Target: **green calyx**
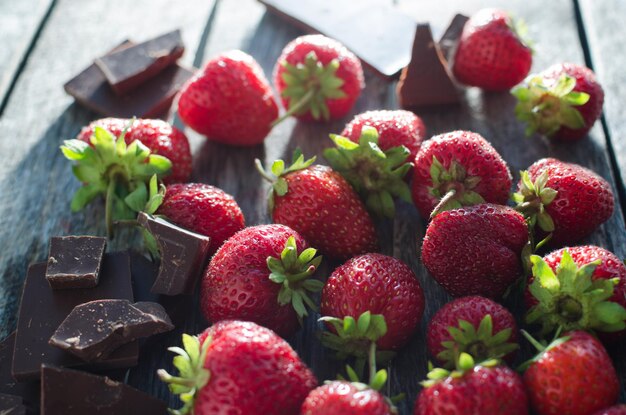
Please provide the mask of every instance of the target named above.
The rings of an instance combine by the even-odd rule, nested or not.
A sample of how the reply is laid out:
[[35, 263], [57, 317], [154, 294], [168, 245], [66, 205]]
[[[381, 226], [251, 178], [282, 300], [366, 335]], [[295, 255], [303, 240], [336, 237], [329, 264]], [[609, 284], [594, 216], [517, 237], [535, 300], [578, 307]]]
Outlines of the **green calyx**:
[[315, 162], [316, 158], [315, 156], [306, 160], [300, 150], [296, 148], [292, 158], [292, 162], [290, 166], [286, 166], [284, 161], [279, 159], [273, 162], [270, 173], [266, 172], [260, 160], [255, 158], [255, 164], [256, 168], [263, 178], [272, 184], [268, 198], [268, 206], [270, 214], [273, 210], [274, 206], [274, 195], [283, 196], [288, 193], [288, 184], [284, 177], [289, 173], [304, 169], [310, 166]]
[[93, 135], [90, 140], [92, 146], [81, 140], [74, 139], [65, 141], [60, 150], [66, 158], [77, 163], [72, 168], [74, 174], [84, 185], [75, 192], [70, 208], [75, 212], [82, 209], [95, 198], [100, 195], [105, 195], [107, 232], [110, 238], [113, 234], [113, 222], [117, 220], [126, 220], [135, 219], [139, 211], [154, 213], [162, 201], [165, 190], [164, 186], [158, 184], [158, 179], [169, 173], [172, 165], [171, 160], [159, 155], [151, 154], [150, 149], [137, 140], [128, 145], [123, 138], [130, 124], [118, 138], [102, 127], [95, 127]]
[[536, 178], [535, 182], [531, 181], [528, 171], [520, 171], [521, 181], [521, 186], [520, 190], [512, 195], [512, 199], [518, 205], [514, 208], [525, 216], [531, 232], [537, 224], [541, 230], [547, 233], [553, 232], [555, 228], [554, 221], [544, 208], [554, 201], [558, 193], [557, 190], [545, 186], [549, 178], [547, 170], [543, 172]]
[[605, 332], [614, 332], [626, 329], [626, 309], [618, 303], [608, 300], [613, 296], [614, 288], [619, 282], [619, 278], [605, 279], [593, 279], [592, 274], [602, 261], [598, 260], [578, 267], [567, 250], [565, 250], [556, 272], [540, 257], [536, 255], [531, 256], [533, 281], [529, 287], [530, 292], [539, 303], [532, 307], [526, 316], [526, 322], [530, 324], [536, 323], [541, 324], [543, 335], [558, 328], [565, 331], [578, 330], [595, 330]]
[[451, 161], [450, 166], [446, 169], [440, 161], [433, 155], [430, 173], [432, 185], [429, 189], [430, 194], [436, 198], [440, 199], [439, 203], [433, 210], [431, 217], [443, 211], [460, 208], [463, 206], [471, 206], [485, 202], [482, 196], [474, 190], [482, 178], [475, 176], [468, 176], [465, 168], [455, 160]]
[[515, 114], [519, 120], [527, 123], [526, 134], [529, 136], [536, 132], [550, 137], [563, 126], [573, 129], [580, 129], [585, 127], [585, 122], [581, 114], [575, 107], [584, 105], [589, 101], [590, 95], [584, 92], [573, 91], [576, 86], [576, 79], [564, 73], [553, 85], [546, 85], [545, 80], [541, 75], [531, 75], [523, 84], [512, 89], [511, 93], [517, 98], [518, 102], [515, 108]]
[[317, 252], [315, 248], [307, 248], [298, 255], [295, 238], [291, 235], [286, 242], [285, 247], [281, 253], [280, 258], [270, 257], [267, 258], [267, 264], [270, 271], [269, 280], [282, 285], [278, 295], [278, 304], [285, 305], [291, 304], [296, 312], [299, 321], [302, 323], [303, 317], [308, 315], [307, 307], [312, 310], [317, 311], [317, 306], [309, 296], [309, 293], [321, 291], [324, 285], [322, 281], [310, 278], [318, 268], [322, 260], [322, 256], [315, 256]]
[[442, 368], [435, 368], [429, 361], [429, 371], [427, 375], [427, 380], [421, 382], [421, 385], [427, 388], [432, 386], [448, 378], [460, 378], [464, 376], [464, 374], [472, 370], [477, 366], [488, 367], [494, 367], [500, 364], [499, 359], [490, 359], [477, 364], [474, 358], [469, 354], [464, 352], [459, 354], [455, 361], [455, 370], [449, 370]]
[[484, 361], [490, 359], [500, 359], [520, 347], [515, 343], [508, 342], [513, 332], [510, 328], [503, 329], [497, 333], [493, 334], [493, 324], [491, 315], [486, 315], [481, 321], [477, 330], [470, 322], [463, 320], [459, 320], [457, 327], [449, 326], [448, 331], [453, 339], [449, 341], [443, 341], [441, 344], [445, 349], [437, 355], [438, 359], [445, 362], [444, 366], [447, 368], [452, 368], [456, 365], [457, 356], [462, 353], [469, 354], [479, 361]]
[[306, 55], [304, 62], [294, 65], [285, 61], [281, 63], [285, 70], [281, 77], [287, 86], [281, 92], [281, 97], [288, 99], [288, 107], [285, 114], [273, 122], [273, 127], [291, 115], [302, 115], [309, 112], [315, 120], [329, 120], [330, 116], [327, 100], [344, 98], [347, 94], [341, 89], [345, 81], [336, 74], [341, 62], [337, 58], [324, 65], [319, 61], [315, 52], [311, 51]]
[[170, 347], [168, 350], [177, 354], [172, 361], [179, 374], [178, 376], [173, 376], [163, 369], [159, 369], [157, 373], [160, 379], [168, 384], [170, 391], [174, 394], [178, 395], [183, 403], [183, 407], [177, 410], [170, 410], [174, 415], [192, 414], [193, 410], [196, 393], [204, 387], [209, 381], [211, 376], [209, 370], [205, 369], [204, 365], [211, 339], [207, 338], [201, 345], [198, 337], [184, 334], [182, 335], [183, 348], [177, 347]]
[[393, 198], [398, 197], [410, 203], [412, 202], [410, 189], [404, 178], [413, 165], [406, 161], [410, 153], [406, 147], [402, 146], [395, 147], [383, 152], [378, 145], [378, 133], [376, 129], [366, 125], [362, 130], [358, 144], [343, 136], [331, 134], [330, 137], [337, 147], [324, 149], [324, 156], [329, 162], [332, 168], [340, 173], [353, 187], [366, 203], [368, 209], [379, 216], [391, 218], [395, 217], [395, 207]]
[[512, 32], [513, 32], [520, 42], [530, 49], [534, 54], [533, 45], [533, 41], [529, 38], [528, 33], [528, 28], [526, 22], [522, 19], [518, 17], [509, 16], [508, 20], [507, 25]]
[[529, 333], [522, 329], [520, 330], [522, 334], [535, 348], [539, 352], [530, 359], [522, 363], [517, 369], [519, 372], [523, 372], [533, 363], [541, 359], [544, 353], [568, 341], [571, 337], [567, 336], [560, 337], [560, 329], [556, 332], [553, 340], [549, 344], [545, 344], [545, 342], [540, 342], [531, 336]]

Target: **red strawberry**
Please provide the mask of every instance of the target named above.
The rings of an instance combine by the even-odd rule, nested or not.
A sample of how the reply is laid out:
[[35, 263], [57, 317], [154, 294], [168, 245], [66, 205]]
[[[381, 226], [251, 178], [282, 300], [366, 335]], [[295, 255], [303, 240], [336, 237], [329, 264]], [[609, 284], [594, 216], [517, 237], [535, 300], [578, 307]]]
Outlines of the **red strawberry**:
[[243, 229], [225, 242], [214, 256], [206, 270], [202, 281], [201, 296], [201, 309], [207, 320], [214, 322], [221, 320], [234, 319], [252, 321], [268, 328], [283, 336], [288, 336], [294, 333], [299, 327], [298, 321], [308, 314], [306, 307], [317, 310], [316, 306], [308, 296], [307, 292], [316, 292], [322, 290], [323, 282], [308, 278], [315, 272], [321, 261], [321, 257], [314, 258], [316, 250], [308, 247], [307, 243], [298, 233], [284, 225], [260, 225]]
[[574, 141], [585, 137], [601, 114], [604, 97], [604, 92], [593, 71], [584, 66], [568, 63], [554, 65], [537, 75], [531, 75], [523, 84], [511, 91], [519, 99], [515, 111], [518, 119], [527, 123], [526, 134], [530, 135], [535, 132], [564, 141]]
[[386, 334], [377, 341], [378, 348], [384, 350], [397, 350], [407, 343], [420, 322], [424, 308], [424, 299], [423, 292], [417, 278], [411, 269], [398, 259], [380, 254], [371, 253], [352, 258], [336, 269], [327, 280], [322, 292], [321, 307], [321, 315], [342, 319], [350, 315], [356, 320], [365, 312], [383, 315], [387, 328]]
[[278, 116], [278, 109], [270, 86], [260, 66], [250, 55], [238, 50], [221, 54], [208, 61], [202, 71], [184, 85], [178, 98], [178, 113], [185, 124], [212, 140], [231, 145], [248, 146], [262, 143], [271, 129], [271, 124]]
[[510, 361], [513, 357], [515, 350], [519, 347], [517, 343], [517, 328], [514, 317], [508, 310], [499, 304], [487, 298], [478, 296], [469, 296], [457, 299], [446, 304], [438, 310], [428, 325], [427, 334], [427, 343], [430, 354], [447, 367], [454, 367], [456, 356], [463, 351], [480, 361], [496, 358], [504, 358]]
[[532, 274], [529, 278], [526, 298], [529, 312], [526, 317], [527, 323], [541, 323], [545, 332], [560, 328], [567, 330], [595, 330], [600, 332], [617, 333], [623, 334], [626, 329], [626, 266], [615, 254], [596, 246], [578, 246], [560, 249], [549, 254], [542, 258], [535, 255], [531, 256]]
[[621, 405], [616, 405], [599, 411], [592, 414], [595, 415], [626, 415], [626, 405], [624, 404], [619, 404]]
[[409, 150], [410, 154], [409, 160], [414, 160], [420, 147], [421, 143], [425, 140], [426, 128], [422, 120], [411, 111], [399, 110], [379, 110], [365, 112], [358, 115], [346, 125], [341, 135], [346, 137], [357, 144], [361, 136], [361, 132], [364, 126], [369, 126], [375, 128], [379, 134], [378, 143], [379, 147], [384, 151], [403, 145]]
[[609, 219], [614, 209], [614, 197], [609, 183], [592, 171], [576, 164], [563, 162], [552, 158], [545, 158], [536, 162], [529, 167], [527, 172], [522, 172], [517, 192], [513, 197], [518, 204], [517, 209], [527, 217], [532, 227], [539, 225], [535, 235], [538, 241], [551, 234], [548, 244], [552, 246], [560, 246], [574, 243], [589, 235], [603, 223]]
[[343, 117], [350, 111], [364, 87], [364, 77], [360, 61], [356, 56], [337, 41], [321, 35], [305, 35], [297, 38], [286, 45], [277, 61], [274, 71], [274, 84], [282, 99], [283, 105], [288, 111], [281, 119], [293, 115], [302, 120], [329, 120]]
[[422, 261], [433, 277], [453, 296], [480, 295], [492, 298], [499, 298], [505, 291], [522, 273], [521, 253], [528, 240], [528, 229], [523, 216], [510, 207], [488, 204], [482, 204], [439, 213], [433, 218], [427, 229], [422, 248]]
[[377, 238], [372, 220], [358, 196], [346, 180], [338, 173], [326, 166], [314, 165], [315, 157], [305, 161], [301, 153], [295, 152], [293, 164], [287, 168], [282, 160], [275, 161], [271, 169], [274, 177], [264, 172], [260, 161], [256, 160], [257, 168], [264, 178], [272, 182], [269, 200], [269, 209], [274, 222], [284, 224], [295, 230], [325, 255], [336, 258], [346, 258], [377, 249]]
[[428, 219], [436, 207], [435, 212], [484, 202], [504, 204], [508, 201], [512, 180], [507, 164], [490, 144], [479, 134], [466, 131], [455, 131], [445, 134], [436, 136], [423, 143], [415, 160], [413, 172], [412, 195], [416, 206], [423, 217]]
[[453, 64], [453, 72], [458, 81], [464, 84], [482, 88], [486, 90], [499, 91], [508, 90], [523, 80], [529, 72], [532, 64], [532, 50], [523, 38], [525, 30], [524, 25], [514, 21], [507, 12], [496, 9], [482, 9], [471, 17], [464, 26], [463, 31], [459, 40]]
[[414, 407], [414, 415], [528, 415], [528, 401], [522, 380], [517, 373], [505, 366], [499, 365], [497, 360], [492, 360], [475, 365], [472, 357], [465, 353], [461, 353], [456, 371], [450, 372], [443, 369], [434, 369], [428, 375], [429, 380], [422, 383], [424, 388], [419, 395]]
[[313, 390], [307, 397], [302, 406], [300, 413], [302, 415], [392, 415], [391, 409], [385, 398], [382, 394], [366, 385], [351, 383], [343, 381], [331, 381]]
[[210, 237], [210, 253], [214, 252], [229, 238], [245, 226], [243, 213], [234, 198], [220, 189], [203, 183], [173, 184], [166, 187], [165, 197], [156, 214], [164, 215], [172, 222], [184, 228]]
[[601, 343], [591, 335], [582, 331], [573, 331], [544, 348], [536, 342], [532, 342], [540, 349], [540, 354], [531, 361], [523, 377], [532, 409], [539, 415], [588, 415], [614, 404], [618, 398], [619, 386], [617, 375], [610, 358]]
[[170, 384], [170, 391], [185, 397], [185, 404], [180, 413], [201, 415], [218, 414], [254, 414], [297, 415], [304, 400], [309, 392], [317, 386], [317, 380], [289, 344], [270, 330], [250, 322], [230, 321], [223, 321], [207, 329], [197, 337], [183, 335], [184, 350], [180, 348], [172, 348], [181, 358], [174, 358], [174, 365], [181, 373], [175, 378], [162, 369], [158, 371], [160, 378]]

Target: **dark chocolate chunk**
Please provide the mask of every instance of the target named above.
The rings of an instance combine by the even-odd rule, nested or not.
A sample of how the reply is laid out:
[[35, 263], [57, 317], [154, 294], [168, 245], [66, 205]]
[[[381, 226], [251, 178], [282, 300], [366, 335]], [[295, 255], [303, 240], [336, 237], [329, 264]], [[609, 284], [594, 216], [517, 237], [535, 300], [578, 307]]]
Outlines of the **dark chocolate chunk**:
[[102, 414], [111, 415], [137, 415], [141, 414], [160, 415], [167, 413], [167, 404], [163, 401], [122, 383], [111, 380], [107, 377], [95, 375], [80, 371], [43, 365], [41, 369], [41, 415], [98, 415]]
[[[105, 254], [102, 264], [99, 284], [93, 288], [51, 291], [45, 277], [46, 262], [33, 264], [29, 267], [23, 290], [19, 314], [14, 353], [12, 363], [12, 373], [14, 378], [19, 381], [39, 378], [41, 363], [47, 363], [65, 367], [86, 366], [85, 362], [69, 353], [48, 344], [49, 339], [60, 324], [77, 305], [99, 299], [120, 299], [133, 300], [130, 271], [129, 257], [127, 253]], [[94, 369], [134, 366], [137, 362], [138, 354], [138, 343], [135, 341], [120, 347], [105, 360], [93, 363], [87, 366]]]
[[364, 64], [383, 76], [392, 77], [398, 74], [409, 62], [411, 54], [411, 42], [416, 23], [413, 19], [405, 15], [392, 6], [375, 1], [365, 1], [361, 0], [330, 2], [314, 0], [259, 0], [272, 12], [310, 33], [321, 33], [339, 41], [358, 56]]
[[39, 400], [40, 388], [38, 382], [17, 382], [13, 377], [11, 373], [11, 369], [15, 340], [15, 332], [0, 342], [0, 394], [11, 395], [20, 397], [28, 415], [39, 413]]
[[442, 36], [439, 41], [439, 46], [444, 57], [450, 62], [452, 59], [457, 47], [458, 41], [462, 33], [463, 28], [469, 17], [462, 14], [456, 14], [450, 23], [448, 27]]
[[154, 236], [161, 256], [161, 262], [158, 276], [152, 288], [152, 292], [167, 295], [192, 294], [195, 286], [208, 260], [208, 253], [210, 238], [179, 227], [163, 219], [142, 213], [138, 217], [139, 223]]
[[397, 88], [397, 93], [400, 106], [406, 109], [414, 109], [418, 107], [456, 103], [459, 102], [459, 94], [453, 80], [446, 62], [442, 55], [437, 43], [433, 39], [429, 24], [419, 24], [416, 30], [411, 61], [407, 67], [403, 70]]
[[174, 328], [169, 317], [163, 307], [157, 303], [141, 302], [133, 305], [127, 300], [105, 299], [93, 301], [76, 306], [54, 333], [50, 339], [50, 344], [68, 351], [86, 361], [92, 361], [105, 359], [122, 345], [137, 339], [172, 330]]
[[106, 246], [106, 238], [93, 236], [64, 236], [64, 237], [51, 237], [46, 273], [46, 278], [52, 289], [85, 288], [90, 288], [97, 285], [100, 271], [100, 267]]
[[184, 54], [184, 47], [180, 31], [176, 30], [147, 41], [106, 55], [96, 59], [95, 63], [102, 72], [113, 90], [119, 95], [123, 95], [156, 75], [169, 66], [175, 63]]
[[0, 415], [26, 415], [26, 408], [23, 404], [20, 396], [11, 395], [0, 393]]

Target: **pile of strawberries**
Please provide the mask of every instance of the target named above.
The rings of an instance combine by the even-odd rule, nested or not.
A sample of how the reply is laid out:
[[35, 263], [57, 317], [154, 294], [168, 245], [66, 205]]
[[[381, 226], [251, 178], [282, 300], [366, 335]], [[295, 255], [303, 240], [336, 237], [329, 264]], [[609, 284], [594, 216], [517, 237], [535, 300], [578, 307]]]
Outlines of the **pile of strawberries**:
[[[211, 414], [393, 414], [397, 397], [385, 397], [381, 392], [388, 373], [375, 367], [387, 361], [416, 334], [427, 299], [414, 272], [401, 260], [378, 253], [377, 219], [394, 216], [397, 198], [413, 203], [428, 225], [421, 247], [421, 259], [431, 275], [455, 300], [442, 307], [429, 322], [426, 337], [429, 353], [439, 368], [432, 367], [415, 404], [414, 414], [582, 414], [626, 414], [625, 406], [614, 407], [620, 390], [616, 372], [603, 344], [616, 343], [626, 332], [626, 265], [612, 253], [598, 246], [575, 246], [612, 216], [615, 201], [608, 181], [582, 166], [550, 158], [539, 160], [523, 171], [512, 195], [513, 179], [507, 164], [486, 139], [471, 131], [454, 131], [427, 139], [423, 120], [409, 111], [378, 110], [357, 115], [323, 152], [329, 167], [296, 151], [290, 164], [278, 159], [266, 171], [257, 159], [256, 168], [271, 183], [268, 201], [272, 224], [245, 227], [243, 214], [234, 198], [212, 185], [188, 182], [191, 172], [191, 155], [185, 134], [159, 120], [96, 120], [62, 148], [67, 157], [77, 161], [74, 171], [83, 184], [72, 205], [77, 210], [101, 193], [106, 196], [109, 227], [130, 222], [139, 210], [161, 215], [180, 226], [211, 237], [213, 256], [204, 273], [200, 289], [201, 310], [212, 326], [196, 337], [184, 335], [183, 348], [173, 347], [178, 374], [158, 373], [185, 405], [178, 413]], [[260, 144], [275, 124], [292, 115], [306, 122], [340, 118], [348, 114], [364, 86], [361, 62], [341, 44], [320, 35], [302, 36], [286, 46], [274, 69], [274, 83], [286, 110], [281, 117], [270, 86], [255, 59], [238, 50], [215, 57], [185, 86], [178, 99], [178, 113], [186, 125], [213, 140], [237, 146]], [[489, 90], [509, 90], [518, 98], [517, 116], [528, 123], [528, 130], [566, 141], [584, 137], [601, 113], [603, 92], [590, 69], [566, 63], [527, 77], [532, 61], [531, 50], [515, 30], [517, 26], [505, 12], [490, 9], [479, 12], [465, 25], [452, 66], [457, 81]], [[316, 378], [282, 337], [290, 336], [317, 311], [326, 327], [319, 340], [349, 363], [342, 378], [319, 385]], [[523, 297], [527, 310], [524, 322], [542, 341], [519, 329], [511, 313], [498, 302], [506, 295]], [[515, 371], [511, 367], [524, 336], [539, 352]], [[343, 262], [326, 279], [316, 274], [323, 257]], [[137, 163], [123, 162], [133, 142]], [[118, 137], [114, 148], [102, 139], [106, 133]], [[157, 186], [153, 175], [165, 183]]]

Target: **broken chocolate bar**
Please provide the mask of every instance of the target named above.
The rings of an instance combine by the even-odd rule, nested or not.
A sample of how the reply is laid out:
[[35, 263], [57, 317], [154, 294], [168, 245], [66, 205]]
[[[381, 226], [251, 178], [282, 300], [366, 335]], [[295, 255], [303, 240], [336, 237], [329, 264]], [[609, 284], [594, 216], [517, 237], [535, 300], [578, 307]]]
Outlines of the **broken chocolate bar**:
[[112, 380], [108, 378], [79, 371], [43, 365], [41, 369], [41, 415], [98, 415], [102, 414], [111, 415], [137, 415], [141, 414], [160, 415], [167, 413], [167, 403], [129, 386]]
[[22, 398], [18, 396], [0, 393], [0, 415], [26, 415], [26, 407], [22, 403]]
[[98, 283], [101, 262], [106, 246], [106, 238], [93, 236], [67, 236], [63, 237], [51, 237], [49, 253], [45, 277], [52, 289], [85, 288], [95, 287]]
[[86, 361], [93, 361], [107, 358], [111, 353], [122, 345], [137, 339], [172, 330], [174, 328], [169, 317], [163, 307], [157, 303], [142, 302], [134, 304], [127, 300], [104, 299], [93, 301], [76, 306], [54, 333], [50, 339], [50, 344], [68, 351]]
[[[102, 264], [99, 284], [93, 288], [65, 290], [51, 290], [45, 278], [46, 263], [36, 263], [29, 267], [23, 290], [19, 313], [12, 367], [12, 376], [19, 381], [39, 378], [41, 363], [47, 363], [66, 367], [85, 366], [85, 362], [69, 353], [48, 344], [49, 339], [60, 324], [77, 305], [99, 299], [120, 299], [133, 300], [130, 271], [129, 257], [127, 253], [105, 254]], [[88, 365], [95, 369], [133, 366], [137, 363], [138, 353], [138, 342], [134, 341], [121, 347], [104, 360]]]
[[151, 291], [155, 293], [170, 295], [185, 294], [192, 294], [195, 286], [208, 260], [208, 254], [210, 239], [203, 235], [197, 234], [177, 226], [163, 219], [142, 213], [138, 217], [139, 223], [154, 236], [161, 256], [161, 262], [158, 276]]
[[439, 44], [442, 54], [447, 60], [449, 64], [456, 50], [457, 45], [465, 24], [469, 18], [469, 17], [462, 14], [456, 14], [450, 23], [448, 27], [440, 39]]
[[169, 66], [175, 63], [184, 54], [184, 47], [180, 31], [176, 30], [142, 43], [119, 50], [96, 59], [95, 63], [102, 72], [113, 90], [119, 95], [123, 95], [156, 75]]
[[26, 414], [30, 415], [38, 413], [39, 407], [39, 385], [35, 382], [18, 382], [11, 376], [11, 365], [15, 342], [15, 334], [14, 332], [0, 343], [0, 394], [19, 396], [22, 400], [22, 404], [26, 409]]
[[418, 107], [448, 104], [459, 102], [459, 95], [446, 62], [442, 55], [437, 43], [433, 39], [429, 24], [419, 24], [416, 30], [411, 61], [407, 67], [403, 70], [396, 90], [400, 106], [406, 109], [414, 109]]

